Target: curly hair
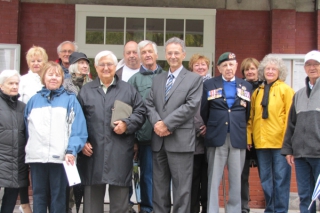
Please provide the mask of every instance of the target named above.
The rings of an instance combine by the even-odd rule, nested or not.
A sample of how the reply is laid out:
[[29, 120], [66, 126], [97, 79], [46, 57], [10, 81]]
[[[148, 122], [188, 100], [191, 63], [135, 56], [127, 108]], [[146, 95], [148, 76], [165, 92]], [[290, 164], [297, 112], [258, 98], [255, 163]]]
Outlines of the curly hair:
[[261, 80], [265, 81], [264, 71], [266, 67], [267, 66], [271, 64], [276, 66], [279, 72], [278, 80], [285, 81], [287, 76], [288, 71], [286, 66], [284, 62], [281, 58], [273, 56], [269, 54], [265, 56], [261, 62], [258, 68], [258, 75]]

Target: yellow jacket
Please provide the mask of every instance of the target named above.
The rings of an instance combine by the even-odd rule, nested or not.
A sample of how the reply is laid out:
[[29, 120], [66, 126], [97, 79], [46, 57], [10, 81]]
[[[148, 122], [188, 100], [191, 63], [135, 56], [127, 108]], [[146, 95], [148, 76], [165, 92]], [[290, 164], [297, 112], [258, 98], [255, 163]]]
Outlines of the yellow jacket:
[[282, 148], [283, 139], [284, 137], [287, 125], [287, 120], [293, 97], [294, 93], [293, 89], [282, 81], [278, 80], [271, 86], [269, 94], [268, 115], [268, 119], [262, 119], [262, 115], [263, 109], [261, 103], [263, 98], [264, 90], [264, 85], [262, 85], [257, 89], [253, 92], [251, 99], [251, 105], [250, 118], [248, 122], [247, 129], [247, 143], [251, 145], [253, 141], [256, 149], [273, 148], [279, 149]]

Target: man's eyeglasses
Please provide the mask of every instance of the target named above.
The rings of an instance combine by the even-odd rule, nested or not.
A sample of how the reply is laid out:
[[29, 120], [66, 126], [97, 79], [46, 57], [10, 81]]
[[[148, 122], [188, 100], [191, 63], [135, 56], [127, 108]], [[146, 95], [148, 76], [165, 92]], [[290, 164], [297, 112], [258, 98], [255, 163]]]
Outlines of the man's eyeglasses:
[[307, 64], [304, 65], [309, 68], [313, 67], [318, 68], [320, 64], [320, 63], [312, 64], [307, 63]]
[[107, 63], [105, 64], [98, 64], [99, 67], [104, 68], [106, 66], [109, 68], [115, 65], [112, 63]]

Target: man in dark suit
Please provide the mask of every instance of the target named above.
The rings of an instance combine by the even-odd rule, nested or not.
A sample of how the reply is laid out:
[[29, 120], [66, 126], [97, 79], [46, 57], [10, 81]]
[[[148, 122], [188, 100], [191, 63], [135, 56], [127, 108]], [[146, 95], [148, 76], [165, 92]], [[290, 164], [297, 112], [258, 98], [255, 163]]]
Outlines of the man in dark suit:
[[242, 79], [235, 77], [237, 67], [237, 63], [235, 54], [230, 52], [226, 52], [219, 57], [218, 63], [218, 68], [221, 75], [217, 77], [208, 80], [204, 83], [201, 107], [201, 115], [207, 127], [205, 139], [205, 146], [207, 147], [208, 169], [208, 207], [207, 212], [214, 213], [219, 213], [219, 187], [226, 163], [228, 167], [229, 189], [229, 197], [227, 207], [227, 212], [237, 213], [241, 213], [241, 174], [245, 158], [245, 151], [247, 147], [246, 128], [249, 117], [250, 109], [250, 96], [252, 87], [249, 83]]
[[169, 72], [164, 72], [159, 75], [154, 77], [152, 86], [148, 97], [145, 102], [148, 112], [148, 117], [150, 122], [154, 129], [151, 143], [153, 154], [153, 207], [155, 213], [169, 213], [171, 208], [170, 189], [170, 182], [172, 179], [173, 201], [173, 213], [185, 213], [190, 212], [191, 187], [193, 166], [193, 154], [195, 150], [195, 141], [196, 137], [193, 118], [197, 111], [200, 104], [202, 89], [202, 77], [183, 68], [182, 62], [186, 54], [184, 41], [178, 38], [174, 37], [165, 42], [165, 52], [167, 61], [170, 66]]

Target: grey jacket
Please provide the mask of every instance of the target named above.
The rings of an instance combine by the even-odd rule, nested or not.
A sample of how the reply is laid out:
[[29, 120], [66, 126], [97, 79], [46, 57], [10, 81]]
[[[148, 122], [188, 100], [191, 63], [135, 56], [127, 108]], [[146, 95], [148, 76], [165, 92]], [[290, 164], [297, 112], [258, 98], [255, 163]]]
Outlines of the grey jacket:
[[[135, 138], [134, 134], [141, 126], [145, 121], [146, 109], [144, 105], [140, 94], [129, 84], [121, 80], [115, 75], [115, 81], [109, 86], [106, 95], [101, 87], [100, 81], [99, 77], [83, 86], [78, 95], [78, 98], [83, 110], [86, 119], [88, 132], [88, 142], [90, 142], [93, 148], [93, 155], [90, 157], [80, 154], [78, 158], [78, 167], [83, 185], [104, 184], [109, 184], [119, 186], [130, 186], [132, 181], [132, 162], [134, 153], [133, 148]], [[120, 100], [132, 106], [133, 110], [132, 114], [127, 118], [122, 120], [127, 123], [127, 129], [126, 133], [120, 135], [116, 134], [110, 126], [112, 111], [115, 100]]]
[[153, 79], [153, 83], [149, 95], [146, 99], [145, 103], [148, 111], [148, 118], [153, 127], [157, 121], [162, 120], [166, 125], [171, 134], [165, 137], [161, 137], [154, 133], [152, 136], [152, 151], [159, 151], [164, 144], [164, 146], [168, 152], [195, 152], [195, 144], [196, 136], [194, 124], [194, 116], [200, 107], [200, 103], [202, 92], [202, 79], [200, 75], [191, 72], [183, 68], [174, 83], [168, 95], [168, 99], [165, 101], [165, 89], [168, 73], [164, 72], [154, 78]]
[[298, 91], [294, 96], [288, 119], [288, 124], [281, 153], [283, 155], [292, 155], [296, 158], [306, 157], [307, 158], [320, 158], [320, 91], [320, 78], [317, 79], [316, 83], [311, 91], [310, 91], [308, 83], [309, 83], [309, 79], [307, 76], [306, 81], [306, 86]]

